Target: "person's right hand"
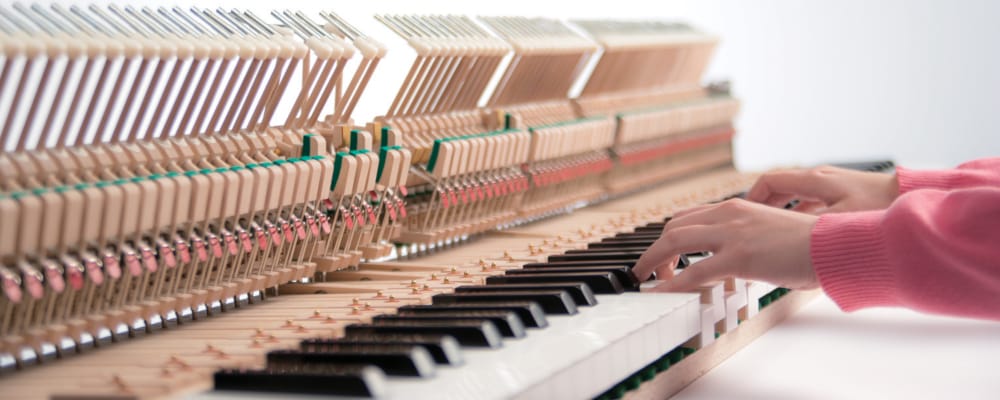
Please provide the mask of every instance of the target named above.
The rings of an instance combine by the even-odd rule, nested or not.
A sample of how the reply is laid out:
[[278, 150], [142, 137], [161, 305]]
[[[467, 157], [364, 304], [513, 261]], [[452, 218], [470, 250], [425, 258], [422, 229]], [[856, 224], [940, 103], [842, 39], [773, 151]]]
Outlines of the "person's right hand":
[[[810, 255], [810, 233], [819, 217], [767, 206], [738, 199], [696, 207], [679, 212], [666, 224], [659, 239], [645, 251], [631, 270], [640, 281], [646, 281], [655, 271], [657, 279], [668, 281], [655, 287], [651, 291], [692, 291], [702, 284], [728, 277], [735, 277], [765, 281], [790, 289], [811, 289], [820, 286], [813, 268]], [[677, 255], [708, 250], [714, 254], [710, 257], [694, 263], [674, 277]]]
[[810, 169], [780, 170], [763, 174], [747, 193], [746, 199], [776, 207], [783, 207], [794, 199], [800, 200], [794, 210], [815, 214], [885, 209], [899, 196], [897, 177], [891, 174], [864, 172], [828, 166], [822, 166]]

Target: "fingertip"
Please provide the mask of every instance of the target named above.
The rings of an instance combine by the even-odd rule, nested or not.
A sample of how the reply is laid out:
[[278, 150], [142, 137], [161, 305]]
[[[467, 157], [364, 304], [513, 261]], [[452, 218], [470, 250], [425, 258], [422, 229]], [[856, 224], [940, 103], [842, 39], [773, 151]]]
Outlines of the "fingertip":
[[772, 171], [761, 175], [747, 191], [745, 198], [746, 200], [756, 202], [765, 202], [768, 198], [772, 196], [773, 190], [771, 186], [771, 181], [773, 181], [775, 176], [780, 171]]
[[646, 281], [650, 276], [654, 269], [647, 266], [651, 262], [648, 259], [646, 254], [643, 254], [633, 267], [631, 271], [636, 277], [640, 282]]
[[768, 196], [768, 192], [765, 186], [762, 182], [763, 176], [746, 192], [745, 198], [746, 200], [756, 202], [763, 202]]

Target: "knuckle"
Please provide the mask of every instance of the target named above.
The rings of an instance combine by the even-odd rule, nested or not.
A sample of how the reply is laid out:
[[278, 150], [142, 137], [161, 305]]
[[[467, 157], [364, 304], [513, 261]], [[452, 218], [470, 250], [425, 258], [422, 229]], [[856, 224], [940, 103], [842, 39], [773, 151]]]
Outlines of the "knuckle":
[[674, 219], [672, 219], [666, 223], [663, 228], [661, 232], [661, 236], [665, 235], [676, 227], [676, 223]]
[[744, 210], [747, 206], [748, 202], [746, 200], [735, 198], [723, 201], [720, 205], [722, 209], [730, 211], [739, 211]]
[[660, 238], [663, 243], [662, 246], [669, 246], [681, 239], [681, 235], [675, 230], [665, 230], [662, 234]]
[[820, 166], [814, 167], [809, 170], [810, 176], [817, 177], [822, 177], [834, 172], [835, 168], [831, 166], [827, 165]]

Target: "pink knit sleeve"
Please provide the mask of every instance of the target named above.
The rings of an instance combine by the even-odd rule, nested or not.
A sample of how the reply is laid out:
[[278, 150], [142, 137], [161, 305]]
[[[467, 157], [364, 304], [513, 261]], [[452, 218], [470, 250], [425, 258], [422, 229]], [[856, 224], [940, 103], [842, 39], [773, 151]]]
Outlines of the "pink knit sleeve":
[[1000, 187], [978, 187], [951, 191], [918, 190], [903, 194], [888, 210], [822, 215], [812, 231], [811, 250], [812, 262], [823, 289], [843, 310], [850, 311], [873, 306], [902, 306], [926, 312], [1000, 320]]
[[918, 189], [952, 189], [982, 186], [989, 186], [1000, 187], [1000, 158], [985, 158], [964, 163], [954, 169], [944, 170], [916, 170], [898, 166], [896, 172], [899, 183], [899, 193], [905, 193]]

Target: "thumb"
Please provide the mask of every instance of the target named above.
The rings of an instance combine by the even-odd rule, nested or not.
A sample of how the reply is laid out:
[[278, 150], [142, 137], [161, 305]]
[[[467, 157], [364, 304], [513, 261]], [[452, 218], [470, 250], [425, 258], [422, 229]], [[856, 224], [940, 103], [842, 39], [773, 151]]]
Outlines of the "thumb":
[[810, 199], [816, 199], [828, 204], [839, 196], [835, 188], [826, 179], [810, 170], [787, 170], [785, 171], [776, 171], [765, 174], [759, 178], [747, 193], [747, 200], [770, 205], [776, 207], [784, 206], [791, 196]]

